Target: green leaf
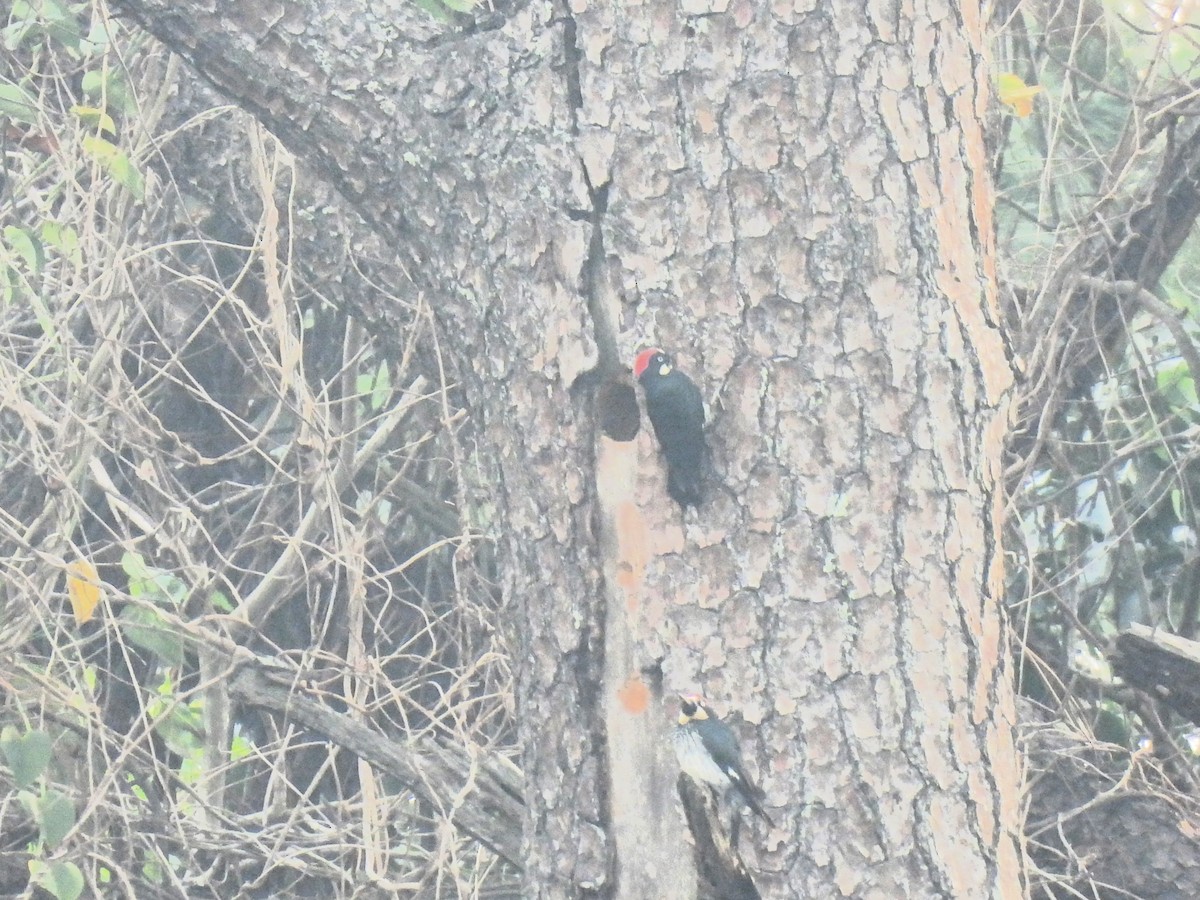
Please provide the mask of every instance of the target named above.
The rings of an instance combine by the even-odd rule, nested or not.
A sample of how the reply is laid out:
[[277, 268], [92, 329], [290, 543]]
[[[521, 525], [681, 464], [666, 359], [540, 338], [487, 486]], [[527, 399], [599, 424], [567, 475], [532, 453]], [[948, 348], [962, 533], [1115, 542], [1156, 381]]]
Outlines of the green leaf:
[[126, 154], [120, 153], [111, 161], [110, 172], [116, 181], [127, 189], [139, 200], [144, 199], [145, 189], [144, 180], [140, 173]]
[[101, 53], [109, 47], [119, 26], [114, 22], [96, 16], [88, 33], [84, 38], [80, 49], [86, 55], [93, 55]]
[[438, 0], [414, 0], [417, 6], [428, 13], [439, 21], [446, 22], [450, 20], [450, 16], [445, 6]]
[[142, 875], [148, 881], [154, 884], [164, 884], [166, 880], [164, 871], [160, 863], [155, 858], [147, 858], [142, 867]]
[[108, 109], [114, 109], [123, 114], [127, 115], [137, 111], [137, 105], [123, 73], [119, 70], [100, 69], [86, 72], [81, 81], [81, 86], [85, 95], [93, 101], [94, 105]]
[[381, 360], [374, 381], [371, 394], [371, 411], [379, 411], [391, 396], [390, 371], [386, 361]]
[[11, 52], [19, 48], [26, 38], [34, 29], [37, 24], [36, 16], [29, 4], [26, 0], [14, 0], [10, 9], [9, 24], [3, 29], [3, 43], [5, 48]]
[[127, 189], [139, 200], [144, 197], [144, 180], [125, 152], [107, 140], [96, 135], [86, 135], [81, 142], [82, 149], [95, 159], [108, 174], [116, 181]]
[[41, 235], [43, 242], [55, 248], [74, 265], [82, 266], [82, 253], [80, 247], [78, 233], [74, 227], [46, 219], [41, 226]]
[[235, 606], [225, 594], [218, 590], [214, 590], [210, 596], [210, 602], [213, 608], [221, 612], [227, 613], [231, 613], [235, 610]]
[[1196, 386], [1191, 375], [1190, 369], [1181, 358], [1161, 365], [1156, 374], [1157, 387], [1164, 397], [1177, 406], [1181, 405], [1191, 408], [1196, 407], [1198, 400]]
[[387, 498], [381, 498], [375, 506], [376, 515], [382, 524], [387, 525], [391, 521], [392, 511], [392, 504]]
[[90, 97], [97, 97], [105, 94], [106, 73], [102, 70], [90, 70], [83, 75], [81, 82], [81, 87], [84, 94]]
[[25, 42], [25, 38], [31, 35], [45, 35], [46, 31], [37, 20], [37, 11], [24, 0], [13, 0], [12, 10], [8, 16], [8, 24], [4, 31], [4, 45], [6, 50], [15, 50]]
[[187, 598], [188, 592], [186, 584], [179, 578], [173, 574], [164, 570], [155, 570], [154, 579], [154, 587], [158, 597], [176, 607], [181, 606]]
[[15, 786], [19, 789], [29, 788], [42, 774], [50, 762], [53, 741], [45, 731], [33, 730], [22, 736], [17, 735], [15, 728], [8, 725], [0, 736], [0, 750], [9, 766], [13, 770]]
[[15, 120], [33, 124], [37, 122], [39, 110], [35, 100], [18, 85], [7, 81], [0, 81], [0, 114]]
[[23, 259], [33, 274], [40, 274], [45, 264], [45, 253], [41, 240], [30, 230], [20, 226], [10, 225], [4, 227], [3, 233], [6, 243], [16, 255]]
[[20, 279], [18, 274], [12, 266], [4, 264], [0, 271], [0, 307], [7, 306], [11, 303], [19, 291], [20, 287]]
[[4, 30], [4, 45], [9, 50], [15, 50], [30, 37], [42, 36], [57, 41], [72, 50], [78, 51], [82, 32], [80, 21], [74, 13], [55, 0], [36, 0], [35, 4], [23, 0], [16, 0], [12, 3], [8, 26]]
[[40, 798], [38, 821], [42, 838], [47, 846], [52, 849], [58, 846], [76, 823], [76, 813], [72, 800], [60, 792], [51, 789]]
[[156, 690], [159, 697], [170, 698], [175, 694], [173, 681], [170, 672], [166, 672], [161, 683]]
[[19, 790], [17, 793], [17, 799], [28, 812], [30, 816], [36, 819], [39, 814], [39, 800], [38, 796], [27, 790]]
[[126, 782], [129, 784], [131, 792], [138, 800], [144, 803], [148, 803], [148, 797], [144, 790], [136, 781], [133, 775], [127, 773], [125, 777]]
[[163, 606], [178, 607], [186, 600], [188, 593], [187, 585], [179, 578], [166, 570], [147, 565], [139, 554], [126, 552], [122, 558], [122, 567], [128, 577], [130, 594], [135, 597], [145, 597]]
[[149, 576], [149, 571], [144, 559], [140, 554], [130, 551], [126, 551], [121, 558], [121, 566], [131, 583], [136, 580], [146, 580]]
[[42, 0], [37, 4], [42, 20], [47, 24], [46, 32], [53, 39], [71, 49], [78, 50], [82, 36], [82, 29], [78, 18], [69, 10], [55, 0]]
[[254, 752], [254, 744], [242, 735], [238, 734], [233, 736], [230, 749], [230, 762], [236, 762], [249, 756]]
[[193, 786], [199, 783], [205, 774], [204, 759], [204, 749], [202, 745], [198, 745], [185, 753], [181, 754], [182, 760], [178, 771], [178, 775], [182, 783]]
[[84, 137], [81, 144], [84, 151], [107, 167], [115, 157], [123, 153], [119, 147], [107, 140], [96, 135], [89, 135]]
[[85, 885], [85, 880], [80, 870], [74, 863], [64, 860], [55, 860], [46, 865], [39, 874], [36, 880], [37, 884], [50, 893], [58, 900], [75, 900], [82, 895]]
[[129, 641], [139, 648], [151, 653], [168, 665], [181, 666], [185, 663], [185, 650], [183, 640], [176, 630], [168, 626], [156, 612], [147, 608], [129, 606], [123, 609], [118, 618], [118, 623], [122, 632]]
[[369, 395], [368, 406], [373, 411], [378, 411], [387, 401], [391, 396], [390, 372], [386, 361], [381, 361], [374, 372], [360, 374], [356, 379], [356, 390], [359, 395]]
[[203, 750], [204, 731], [200, 701], [195, 701], [190, 704], [174, 704], [160, 717], [157, 730], [170, 750], [185, 759], [195, 752]]

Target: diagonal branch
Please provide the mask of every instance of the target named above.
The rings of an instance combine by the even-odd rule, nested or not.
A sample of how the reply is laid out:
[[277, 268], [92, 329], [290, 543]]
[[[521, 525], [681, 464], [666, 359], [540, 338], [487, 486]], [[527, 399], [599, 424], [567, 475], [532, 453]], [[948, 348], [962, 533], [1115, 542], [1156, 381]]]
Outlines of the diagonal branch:
[[282, 684], [267, 675], [263, 667], [239, 653], [236, 667], [229, 679], [230, 695], [244, 704], [282, 715], [323, 735], [327, 739], [398, 779], [417, 795], [445, 812], [457, 827], [484, 844], [517, 869], [522, 867], [521, 844], [524, 812], [521, 774], [507, 761], [481, 749], [473, 755], [463, 747], [447, 747], [428, 737], [400, 743], [297, 693], [295, 686]]

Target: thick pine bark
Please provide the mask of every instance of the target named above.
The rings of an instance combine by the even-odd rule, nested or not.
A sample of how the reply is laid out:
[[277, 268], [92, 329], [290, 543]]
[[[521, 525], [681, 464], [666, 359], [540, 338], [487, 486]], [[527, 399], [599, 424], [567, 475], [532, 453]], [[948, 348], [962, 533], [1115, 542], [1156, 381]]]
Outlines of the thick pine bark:
[[[996, 322], [990, 206], [979, 121], [982, 112], [981, 29], [974, 2], [902, 14], [857, 2], [799, 12], [784, 4], [677, 2], [503, 5], [467, 30], [431, 26], [412, 4], [292, 2], [275, 7], [210, 0], [120, 0], [120, 4], [325, 174], [407, 263], [418, 289], [429, 291], [470, 403], [481, 471], [463, 473], [481, 515], [497, 532], [507, 598], [522, 651], [519, 706], [525, 754], [528, 897], [697, 897], [666, 741], [674, 691], [703, 690], [738, 726], [779, 828], [743, 834], [742, 852], [761, 896], [1014, 896], [1020, 888], [1012, 701], [1000, 618], [997, 472], [1010, 372]], [[627, 446], [598, 436], [584, 370], [622, 368], [648, 342], [673, 349], [707, 395], [720, 484], [705, 507], [683, 518], [668, 500], [650, 434]], [[383, 306], [358, 311], [384, 329], [394, 319]]]

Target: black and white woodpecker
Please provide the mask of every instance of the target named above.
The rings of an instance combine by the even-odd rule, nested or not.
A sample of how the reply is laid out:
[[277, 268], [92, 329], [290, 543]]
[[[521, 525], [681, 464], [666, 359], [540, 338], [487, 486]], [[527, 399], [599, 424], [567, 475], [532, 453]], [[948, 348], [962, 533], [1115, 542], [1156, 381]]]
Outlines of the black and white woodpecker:
[[721, 795], [731, 794], [741, 803], [763, 818], [773, 828], [774, 823], [761, 805], [766, 796], [748, 777], [743, 766], [740, 748], [735, 734], [729, 726], [718, 718], [699, 695], [685, 695], [680, 698], [681, 706], [677, 724], [672, 735], [673, 746], [683, 772], [697, 782], [707, 785]]

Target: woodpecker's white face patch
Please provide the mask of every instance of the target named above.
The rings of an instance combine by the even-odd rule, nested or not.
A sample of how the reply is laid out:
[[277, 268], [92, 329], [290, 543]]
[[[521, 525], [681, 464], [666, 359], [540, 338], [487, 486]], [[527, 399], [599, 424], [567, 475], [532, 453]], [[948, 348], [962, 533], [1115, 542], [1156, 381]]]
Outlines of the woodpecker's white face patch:
[[700, 695], [680, 695], [681, 709], [677, 722], [681, 726], [693, 721], [709, 719], [709, 714]]
[[659, 367], [659, 375], [664, 376], [668, 375], [672, 370], [673, 367], [669, 364], [665, 363]]

